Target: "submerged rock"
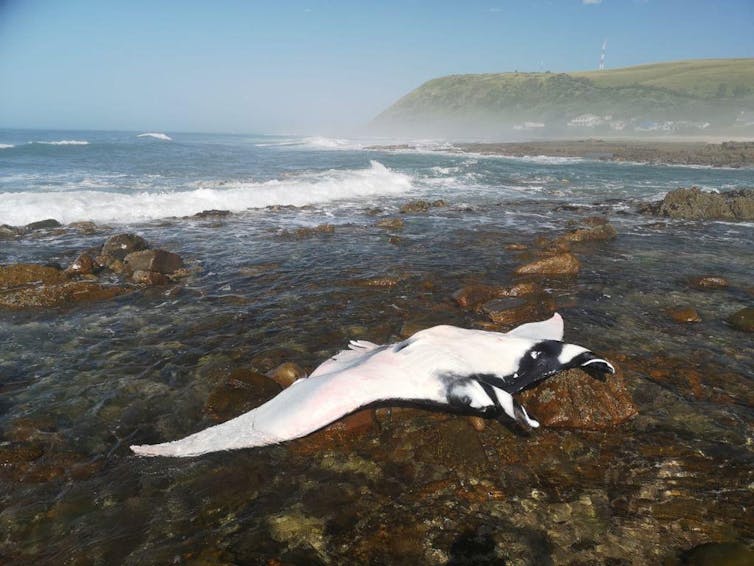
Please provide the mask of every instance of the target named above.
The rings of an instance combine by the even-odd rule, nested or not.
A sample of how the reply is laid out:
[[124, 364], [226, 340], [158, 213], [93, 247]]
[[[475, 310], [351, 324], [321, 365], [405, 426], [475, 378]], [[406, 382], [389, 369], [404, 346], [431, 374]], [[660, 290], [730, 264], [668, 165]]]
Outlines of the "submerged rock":
[[672, 320], [678, 323], [697, 323], [702, 321], [701, 317], [695, 309], [691, 307], [676, 307], [668, 310], [668, 314]]
[[453, 298], [460, 307], [465, 308], [475, 308], [491, 299], [507, 297], [520, 297], [533, 294], [541, 291], [540, 286], [534, 282], [529, 281], [525, 282], [520, 282], [510, 287], [481, 284], [474, 284], [466, 286], [453, 293]]
[[419, 200], [407, 202], [400, 207], [400, 211], [402, 214], [413, 213], [421, 213], [426, 212], [431, 208], [446, 207], [447, 203], [441, 199], [433, 201]]
[[735, 329], [745, 332], [754, 332], [754, 307], [746, 307], [732, 314], [728, 319], [728, 323]]
[[576, 275], [580, 269], [580, 262], [573, 254], [566, 252], [539, 259], [519, 267], [515, 271], [515, 275], [524, 275], [543, 276], [547, 275], [554, 276], [565, 276]]
[[611, 224], [606, 221], [600, 222], [593, 221], [592, 226], [585, 228], [577, 228], [567, 233], [556, 241], [560, 243], [567, 243], [565, 242], [576, 243], [590, 241], [603, 241], [615, 239], [617, 235], [617, 231]]
[[703, 191], [697, 187], [681, 188], [671, 191], [659, 203], [650, 203], [641, 207], [640, 212], [677, 219], [696, 220], [754, 220], [754, 189], [745, 189], [720, 193], [714, 193]]
[[605, 382], [596, 380], [581, 369], [570, 369], [519, 394], [525, 407], [543, 426], [593, 430], [600, 430], [613, 427], [624, 422], [637, 414], [638, 410], [626, 388], [622, 373], [608, 376]]
[[690, 286], [699, 289], [720, 289], [729, 287], [729, 283], [726, 278], [718, 276], [701, 276], [692, 278], [689, 282]]
[[398, 231], [403, 229], [405, 225], [405, 221], [401, 218], [394, 217], [396, 218], [385, 218], [380, 220], [376, 222], [375, 226], [381, 228], [389, 230], [394, 230]]
[[104, 300], [112, 298], [126, 292], [126, 288], [115, 286], [103, 286], [96, 282], [84, 281], [69, 281], [64, 283], [41, 285], [29, 285], [4, 291], [0, 289], [0, 307], [12, 309], [19, 309], [41, 307], [57, 307], [79, 302]]
[[292, 362], [284, 362], [265, 374], [283, 388], [289, 387], [292, 383], [301, 378], [305, 378], [307, 375], [306, 371], [297, 364]]

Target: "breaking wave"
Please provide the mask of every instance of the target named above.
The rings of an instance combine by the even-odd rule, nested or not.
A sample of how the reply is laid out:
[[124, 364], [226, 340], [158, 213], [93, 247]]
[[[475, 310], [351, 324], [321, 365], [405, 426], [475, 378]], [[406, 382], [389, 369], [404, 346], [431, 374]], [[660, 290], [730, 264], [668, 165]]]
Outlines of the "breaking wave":
[[0, 144], [0, 149], [8, 149], [13, 148], [16, 146], [12, 144]]
[[70, 145], [74, 146], [78, 146], [89, 145], [89, 142], [84, 140], [59, 140], [55, 141], [36, 141], [31, 143], [41, 144], [42, 145], [65, 146]]
[[172, 141], [171, 137], [164, 133], [154, 132], [148, 132], [137, 135], [137, 137], [142, 138], [151, 138], [164, 141]]
[[373, 160], [366, 169], [334, 170], [300, 175], [264, 182], [249, 182], [241, 181], [202, 183], [189, 190], [122, 192], [87, 190], [70, 190], [63, 192], [40, 192], [0, 193], [0, 224], [22, 225], [44, 218], [54, 218], [64, 223], [82, 220], [113, 223], [125, 223], [140, 222], [169, 217], [189, 216], [208, 209], [222, 209], [236, 212], [273, 205], [290, 205], [299, 206], [403, 193], [413, 188], [412, 177], [393, 171]]

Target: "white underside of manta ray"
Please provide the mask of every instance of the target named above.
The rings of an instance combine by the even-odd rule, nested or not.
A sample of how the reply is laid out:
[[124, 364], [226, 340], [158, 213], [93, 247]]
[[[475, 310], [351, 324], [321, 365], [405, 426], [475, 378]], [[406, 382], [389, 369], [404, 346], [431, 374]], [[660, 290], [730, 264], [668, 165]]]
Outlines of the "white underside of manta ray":
[[379, 345], [364, 341], [351, 341], [350, 347], [321, 364], [309, 377], [300, 379], [266, 403], [233, 419], [178, 440], [154, 445], [130, 446], [136, 454], [146, 456], [190, 457], [216, 451], [265, 446], [305, 436], [362, 407], [379, 402], [397, 401], [436, 405], [450, 409], [492, 416], [506, 415], [529, 427], [540, 426], [511, 395], [566, 368], [581, 367], [595, 374], [614, 373], [614, 368], [610, 363], [581, 346], [563, 343], [563, 319], [556, 314], [546, 321], [524, 324], [507, 333], [467, 329], [443, 325], [420, 331], [404, 341], [387, 345]]

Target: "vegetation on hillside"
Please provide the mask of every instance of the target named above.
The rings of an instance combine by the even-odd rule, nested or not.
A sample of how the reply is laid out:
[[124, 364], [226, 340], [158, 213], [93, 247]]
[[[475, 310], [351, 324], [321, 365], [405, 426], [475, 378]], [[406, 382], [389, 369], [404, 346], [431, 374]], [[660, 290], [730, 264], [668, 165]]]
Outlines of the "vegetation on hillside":
[[503, 134], [507, 130], [539, 130], [551, 133], [578, 133], [581, 129], [604, 133], [663, 132], [690, 133], [740, 127], [742, 131], [754, 125], [754, 59], [683, 61], [603, 71], [572, 73], [517, 73], [454, 75], [430, 80], [398, 101], [374, 120], [373, 127], [378, 130], [423, 134]]

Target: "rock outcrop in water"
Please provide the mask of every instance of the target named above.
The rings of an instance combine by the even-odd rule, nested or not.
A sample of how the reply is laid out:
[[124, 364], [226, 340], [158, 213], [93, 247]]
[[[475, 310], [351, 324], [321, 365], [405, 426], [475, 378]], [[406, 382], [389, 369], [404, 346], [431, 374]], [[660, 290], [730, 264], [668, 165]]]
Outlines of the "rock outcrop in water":
[[[149, 249], [146, 241], [139, 236], [131, 234], [119, 234], [109, 238], [102, 246], [82, 252], [65, 270], [56, 265], [14, 264], [0, 267], [0, 307], [14, 310], [30, 308], [54, 308], [84, 302], [90, 302], [109, 299], [127, 292], [135, 286], [165, 285], [186, 275], [182, 259], [177, 254], [157, 249]], [[117, 274], [120, 282], [106, 281], [99, 276]], [[51, 228], [56, 226], [49, 222], [43, 228]]]
[[717, 193], [703, 191], [697, 187], [681, 188], [671, 191], [659, 202], [646, 204], [639, 208], [642, 213], [677, 219], [692, 220], [724, 220], [735, 221], [754, 220], [754, 189], [747, 189]]

